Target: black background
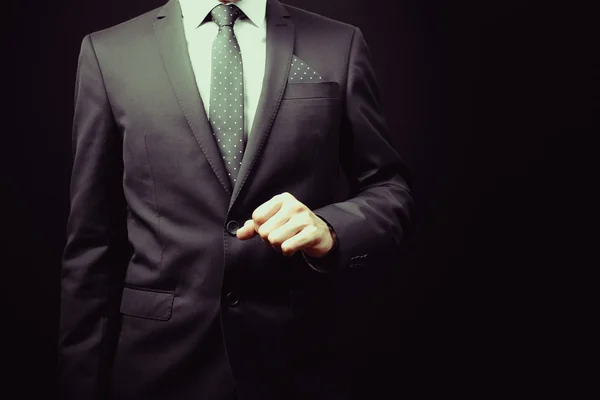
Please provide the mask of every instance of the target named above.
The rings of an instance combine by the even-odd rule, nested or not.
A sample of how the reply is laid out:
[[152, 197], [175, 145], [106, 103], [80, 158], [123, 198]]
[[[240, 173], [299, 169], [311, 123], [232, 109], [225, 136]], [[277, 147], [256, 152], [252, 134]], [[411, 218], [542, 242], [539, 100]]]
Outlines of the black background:
[[[573, 225], [582, 187], [587, 183], [575, 160], [586, 161], [582, 139], [592, 134], [592, 99], [591, 57], [598, 47], [593, 45], [592, 14], [574, 2], [552, 5], [548, 2], [518, 1], [487, 2], [431, 1], [286, 0], [290, 4], [360, 27], [370, 47], [379, 83], [382, 103], [394, 144], [412, 169], [418, 225], [395, 269], [345, 277], [346, 302], [339, 309], [348, 322], [348, 337], [340, 339], [353, 344], [357, 363], [357, 390], [361, 398], [374, 398], [390, 389], [395, 393], [385, 398], [430, 398], [440, 394], [476, 398], [515, 394], [538, 395], [540, 390], [566, 390], [566, 382], [550, 378], [560, 367], [563, 350], [555, 327], [570, 318], [564, 295], [570, 284], [562, 273], [577, 263], [578, 254], [568, 246], [578, 232]], [[68, 213], [74, 83], [78, 53], [83, 35], [126, 20], [163, 4], [164, 0], [96, 1], [14, 1], [3, 10], [2, 34], [3, 102], [3, 224], [4, 238], [3, 277], [2, 360], [8, 373], [1, 378], [19, 390], [19, 399], [40, 391], [48, 397], [54, 392], [59, 295], [60, 261]]]

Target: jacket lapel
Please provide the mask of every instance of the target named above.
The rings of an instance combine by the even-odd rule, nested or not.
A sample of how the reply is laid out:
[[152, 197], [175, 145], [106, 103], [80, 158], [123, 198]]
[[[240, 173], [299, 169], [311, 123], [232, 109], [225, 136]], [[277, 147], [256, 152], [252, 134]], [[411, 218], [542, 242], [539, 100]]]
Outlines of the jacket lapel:
[[231, 196], [229, 208], [231, 208], [248, 178], [262, 152], [270, 131], [271, 126], [279, 107], [288, 78], [293, 53], [294, 27], [289, 19], [290, 15], [283, 5], [277, 0], [268, 0], [266, 12], [267, 20], [266, 53], [265, 74], [254, 121], [244, 153], [236, 185], [232, 188], [229, 178], [205, 111], [204, 104], [198, 91], [187, 49], [180, 6], [178, 0], [169, 0], [159, 11], [154, 22], [154, 30], [162, 56], [164, 65], [180, 107], [199, 146], [227, 194]]
[[254, 121], [243, 156], [238, 177], [229, 206], [230, 210], [253, 170], [255, 164], [262, 153], [272, 125], [280, 105], [287, 82], [292, 59], [295, 33], [294, 26], [291, 21], [289, 11], [277, 0], [268, 0], [266, 12], [267, 23], [266, 44], [266, 58], [264, 79]]
[[170, 0], [160, 10], [154, 22], [154, 29], [166, 71], [176, 96], [178, 102], [190, 128], [190, 133], [194, 136], [212, 169], [228, 195], [231, 195], [232, 188], [228, 175], [206, 114], [203, 102], [198, 91], [188, 52], [183, 26], [183, 21], [180, 6], [178, 0]]

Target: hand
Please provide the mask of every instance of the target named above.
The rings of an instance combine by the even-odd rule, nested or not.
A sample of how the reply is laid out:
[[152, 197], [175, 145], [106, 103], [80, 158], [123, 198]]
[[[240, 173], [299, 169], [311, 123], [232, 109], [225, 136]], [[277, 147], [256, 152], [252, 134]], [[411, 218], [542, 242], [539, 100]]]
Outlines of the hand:
[[254, 210], [251, 219], [246, 221], [243, 227], [238, 230], [236, 236], [242, 240], [251, 239], [257, 232], [264, 241], [286, 256], [292, 256], [301, 249], [308, 257], [319, 258], [324, 257], [333, 247], [336, 235], [330, 231], [328, 226], [325, 222], [291, 194], [285, 192], [277, 195]]

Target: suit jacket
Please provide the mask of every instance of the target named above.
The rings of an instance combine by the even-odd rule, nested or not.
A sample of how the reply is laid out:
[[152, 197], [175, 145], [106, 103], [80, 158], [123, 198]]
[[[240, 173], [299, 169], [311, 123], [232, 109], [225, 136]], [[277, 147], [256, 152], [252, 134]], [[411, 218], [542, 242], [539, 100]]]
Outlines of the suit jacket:
[[[252, 130], [235, 187], [231, 186], [196, 87], [186, 47], [179, 2], [170, 0], [167, 4], [114, 27], [86, 35], [81, 46], [76, 81], [70, 211], [63, 260], [60, 337], [60, 388], [65, 399], [230, 399], [234, 389], [241, 400], [296, 399], [349, 399], [351, 371], [340, 359], [333, 309], [333, 280], [348, 268], [365, 268], [386, 262], [386, 257], [397, 248], [412, 218], [413, 201], [409, 190], [407, 168], [391, 144], [380, 105], [378, 89], [367, 46], [359, 28], [271, 0], [267, 4], [267, 53], [265, 78]], [[275, 251], [257, 236], [244, 242], [235, 237], [236, 231], [260, 204], [283, 192], [289, 192], [331, 225], [339, 238], [334, 268], [325, 274], [309, 267], [300, 252], [289, 258]], [[324, 78], [319, 83], [294, 83], [288, 79], [293, 55], [305, 61]], [[346, 175], [351, 193], [345, 201], [334, 201], [340, 170]]]

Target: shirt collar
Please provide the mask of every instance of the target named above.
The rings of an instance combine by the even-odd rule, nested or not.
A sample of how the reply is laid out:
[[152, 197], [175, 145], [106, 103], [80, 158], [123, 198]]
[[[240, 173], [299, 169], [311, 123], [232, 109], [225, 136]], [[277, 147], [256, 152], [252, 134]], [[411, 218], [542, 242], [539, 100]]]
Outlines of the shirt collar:
[[[194, 29], [204, 22], [207, 17], [210, 19], [210, 11], [217, 5], [224, 4], [217, 0], [179, 0], [184, 20], [184, 25], [186, 29]], [[267, 0], [241, 0], [234, 4], [240, 8], [252, 23], [258, 27], [263, 27], [265, 23], [266, 9]]]

